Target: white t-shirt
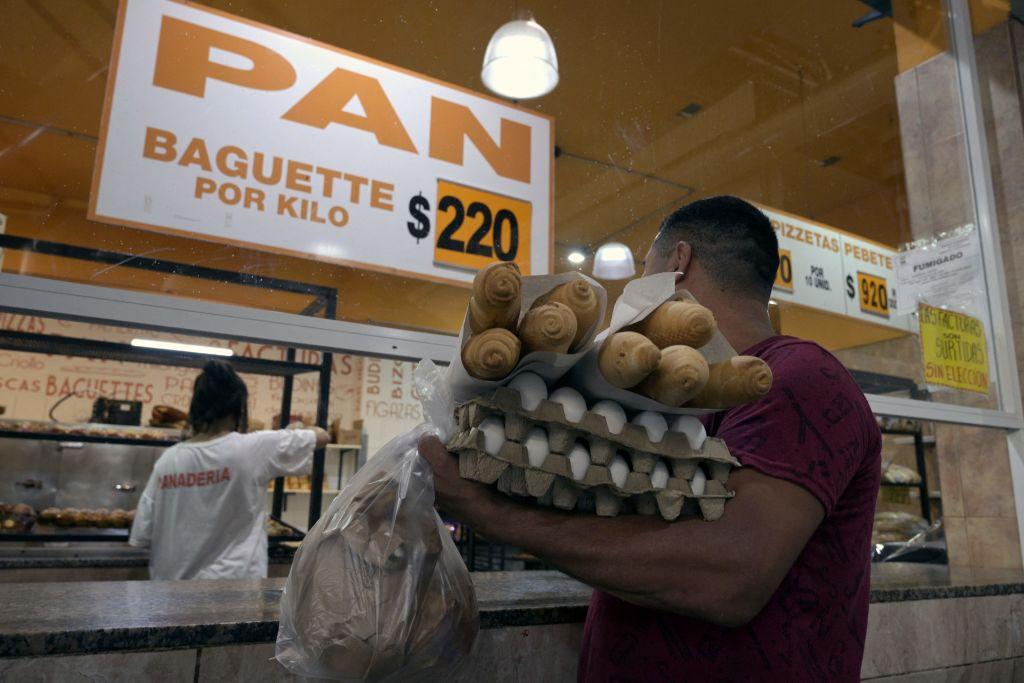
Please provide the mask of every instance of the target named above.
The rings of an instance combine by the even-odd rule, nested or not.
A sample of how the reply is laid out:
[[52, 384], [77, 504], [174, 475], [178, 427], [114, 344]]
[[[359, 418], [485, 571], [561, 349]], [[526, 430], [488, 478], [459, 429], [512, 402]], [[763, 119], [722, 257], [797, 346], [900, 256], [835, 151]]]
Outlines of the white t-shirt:
[[311, 430], [292, 430], [263, 431], [246, 434], [233, 432], [208, 441], [175, 444], [159, 457], [137, 508], [129, 542], [133, 546], [150, 548], [150, 577], [157, 580], [267, 577], [266, 491], [270, 481], [279, 476], [308, 473], [317, 435]]

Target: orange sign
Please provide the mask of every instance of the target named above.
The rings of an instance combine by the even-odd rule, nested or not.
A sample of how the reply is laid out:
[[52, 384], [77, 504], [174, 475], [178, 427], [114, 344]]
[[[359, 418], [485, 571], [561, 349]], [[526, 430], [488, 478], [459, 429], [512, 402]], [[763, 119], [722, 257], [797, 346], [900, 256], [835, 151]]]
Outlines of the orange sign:
[[779, 248], [779, 265], [774, 283], [774, 287], [789, 292], [793, 292], [793, 271], [791, 251]]
[[859, 293], [860, 311], [888, 318], [890, 314], [889, 305], [887, 280], [883, 277], [878, 276], [858, 271], [857, 276]]
[[530, 229], [532, 209], [530, 203], [439, 179], [437, 194], [436, 235], [434, 262], [475, 271], [495, 261], [516, 262], [524, 275], [530, 275], [531, 233]]

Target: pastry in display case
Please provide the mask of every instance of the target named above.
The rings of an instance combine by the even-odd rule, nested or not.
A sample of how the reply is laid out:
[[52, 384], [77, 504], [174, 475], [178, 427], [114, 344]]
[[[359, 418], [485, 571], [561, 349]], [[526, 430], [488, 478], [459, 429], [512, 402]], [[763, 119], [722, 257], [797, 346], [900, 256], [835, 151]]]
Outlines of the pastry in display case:
[[28, 420], [0, 420], [0, 432], [8, 432], [11, 436], [24, 435], [44, 435], [58, 437], [83, 437], [105, 439], [174, 442], [181, 439], [181, 430], [161, 427], [140, 427], [92, 423], [64, 423]]
[[78, 527], [130, 529], [136, 511], [120, 509], [109, 510], [105, 508], [87, 509], [49, 507], [37, 512], [29, 506], [24, 504], [6, 505], [0, 503], [0, 517], [4, 533], [29, 533], [38, 522], [39, 527], [58, 527], [63, 528]]
[[0, 504], [0, 533], [27, 533], [31, 531], [36, 522], [37, 516], [35, 510], [29, 506], [24, 504]]
[[188, 416], [185, 412], [171, 406], [163, 405], [157, 405], [152, 408], [149, 426], [156, 427], [177, 429], [182, 430], [187, 426]]

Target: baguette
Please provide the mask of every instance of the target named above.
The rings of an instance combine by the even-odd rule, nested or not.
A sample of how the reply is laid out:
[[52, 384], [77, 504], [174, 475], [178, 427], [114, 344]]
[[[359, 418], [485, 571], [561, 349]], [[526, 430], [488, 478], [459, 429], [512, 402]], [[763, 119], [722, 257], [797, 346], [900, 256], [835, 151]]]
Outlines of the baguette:
[[636, 391], [656, 401], [671, 406], [681, 406], [701, 392], [708, 380], [709, 372], [709, 365], [699, 351], [688, 346], [676, 345], [663, 349], [658, 367], [650, 375], [637, 385]]
[[589, 282], [581, 277], [558, 286], [546, 294], [535, 300], [533, 307], [553, 302], [560, 303], [568, 307], [573, 313], [576, 319], [576, 332], [571, 343], [571, 348], [575, 350], [596, 322], [599, 311], [599, 302], [597, 294]]
[[605, 379], [616, 388], [627, 389], [636, 385], [653, 372], [658, 366], [663, 353], [651, 341], [639, 333], [626, 331], [613, 334], [603, 342], [598, 355], [598, 366]]
[[660, 305], [647, 318], [627, 328], [648, 337], [660, 350], [671, 346], [682, 345], [698, 348], [708, 343], [714, 335], [716, 324], [715, 318], [709, 309], [693, 301], [669, 301]]
[[577, 318], [569, 307], [561, 303], [551, 302], [530, 309], [524, 317], [519, 328], [519, 336], [523, 345], [524, 353], [542, 351], [565, 353], [569, 350], [577, 331]]
[[771, 388], [773, 380], [771, 369], [762, 359], [752, 356], [735, 356], [710, 366], [708, 380], [704, 388], [689, 403], [694, 407], [716, 409], [730, 408], [750, 402], [766, 394]]
[[503, 328], [511, 331], [515, 330], [521, 307], [521, 276], [518, 266], [513, 263], [497, 262], [478, 271], [473, 282], [473, 294], [469, 303], [469, 322], [471, 332], [475, 334], [494, 328]]
[[463, 365], [468, 374], [478, 379], [489, 380], [503, 379], [514, 369], [519, 359], [521, 348], [520, 340], [511, 332], [502, 328], [493, 328], [471, 336], [463, 348], [461, 355]]

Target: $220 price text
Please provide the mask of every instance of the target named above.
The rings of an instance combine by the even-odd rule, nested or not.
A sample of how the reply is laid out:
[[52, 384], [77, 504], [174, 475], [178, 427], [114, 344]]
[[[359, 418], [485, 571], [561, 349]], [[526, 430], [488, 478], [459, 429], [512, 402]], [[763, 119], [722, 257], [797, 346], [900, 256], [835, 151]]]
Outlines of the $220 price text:
[[532, 207], [531, 203], [439, 179], [437, 191], [438, 200], [433, 206], [428, 198], [419, 193], [409, 198], [409, 219], [406, 224], [408, 232], [418, 242], [429, 237], [433, 227], [434, 235], [434, 264], [476, 270], [496, 261], [515, 262], [525, 276], [530, 274], [531, 228]]

